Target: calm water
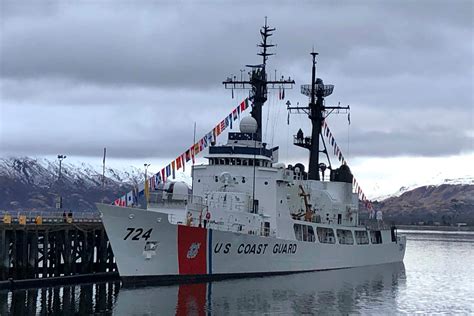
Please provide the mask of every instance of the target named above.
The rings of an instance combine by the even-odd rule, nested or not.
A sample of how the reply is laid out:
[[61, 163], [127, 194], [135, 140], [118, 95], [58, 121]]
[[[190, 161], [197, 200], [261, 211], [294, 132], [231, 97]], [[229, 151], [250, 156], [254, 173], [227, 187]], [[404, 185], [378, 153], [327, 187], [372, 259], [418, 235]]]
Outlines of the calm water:
[[400, 231], [409, 237], [404, 264], [393, 264], [361, 268], [251, 279], [226, 281], [189, 285], [144, 288], [129, 290], [120, 289], [119, 284], [111, 283], [10, 292], [0, 292], [0, 315], [49, 315], [53, 314], [80, 315], [98, 314], [129, 315], [255, 315], [346, 314], [398, 314], [429, 313], [474, 314], [474, 232], [430, 232]]

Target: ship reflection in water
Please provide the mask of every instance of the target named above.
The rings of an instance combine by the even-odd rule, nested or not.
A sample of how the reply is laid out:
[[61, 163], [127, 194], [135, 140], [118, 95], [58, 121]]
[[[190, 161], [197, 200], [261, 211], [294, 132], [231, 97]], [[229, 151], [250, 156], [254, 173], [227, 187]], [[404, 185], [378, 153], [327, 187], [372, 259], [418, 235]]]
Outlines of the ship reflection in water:
[[[291, 275], [237, 280], [163, 287], [152, 287], [137, 289], [122, 289], [119, 293], [114, 311], [118, 315], [154, 315], [158, 313], [165, 315], [248, 314], [286, 314], [329, 313], [333, 314], [361, 312], [361, 303], [365, 311], [370, 311], [370, 304], [376, 305], [382, 300], [395, 300], [397, 289], [405, 280], [405, 271], [403, 263], [367, 267], [307, 273]], [[391, 304], [396, 306], [395, 301]]]
[[83, 315], [111, 313], [115, 315], [178, 315], [265, 314], [339, 313], [370, 312], [370, 307], [383, 300], [385, 305], [396, 305], [398, 287], [405, 282], [405, 271], [403, 263], [366, 267], [269, 277], [233, 280], [205, 283], [150, 287], [131, 289], [120, 288], [119, 282], [65, 287], [49, 288], [9, 292], [0, 292], [0, 315], [27, 315], [76, 314]]
[[474, 315], [474, 267], [474, 232], [404, 231], [409, 239], [409, 247], [405, 258], [406, 272], [404, 264], [393, 264], [269, 277], [223, 281], [210, 283], [129, 289], [120, 288], [119, 282], [77, 286], [39, 289], [12, 292], [0, 291], [0, 315], [100, 315], [104, 314], [123, 315], [247, 315], [354, 314], [390, 315], [395, 314], [451, 314]]

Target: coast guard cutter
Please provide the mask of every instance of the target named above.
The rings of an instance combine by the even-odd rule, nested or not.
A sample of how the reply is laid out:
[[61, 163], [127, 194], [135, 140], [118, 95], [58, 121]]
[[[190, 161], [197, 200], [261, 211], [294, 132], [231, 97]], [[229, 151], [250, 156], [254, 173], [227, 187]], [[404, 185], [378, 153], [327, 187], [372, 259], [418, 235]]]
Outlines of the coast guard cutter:
[[274, 30], [266, 25], [261, 30], [262, 64], [250, 66], [249, 80], [230, 78], [222, 83], [228, 88], [250, 88], [251, 116], [244, 117], [240, 123], [240, 132], [229, 132], [226, 145], [210, 145], [206, 164], [192, 166], [192, 194], [183, 183], [166, 183], [162, 190], [151, 193], [144, 208], [97, 204], [113, 250], [120, 275], [124, 283], [169, 282], [278, 274], [346, 268], [403, 261], [406, 242], [405, 236], [398, 236], [395, 228], [386, 226], [381, 221], [367, 225], [360, 225], [358, 194], [353, 192], [353, 176], [348, 166], [344, 164], [337, 169], [320, 162], [320, 153], [328, 155], [321, 131], [324, 120], [331, 110], [343, 108], [325, 106], [325, 98], [333, 92], [334, 86], [324, 84], [320, 78], [316, 78], [316, 53], [312, 53], [312, 84], [302, 86], [302, 92], [310, 97], [308, 107], [288, 107], [289, 111], [306, 113], [312, 124], [311, 136], [306, 138], [300, 130], [294, 138], [294, 144], [309, 149], [309, 170], [305, 171], [304, 164], [286, 165], [278, 161], [278, 147], [268, 148], [262, 137], [262, 107], [267, 99], [267, 88], [294, 84], [293, 79], [267, 80], [266, 61], [270, 55], [268, 39]]

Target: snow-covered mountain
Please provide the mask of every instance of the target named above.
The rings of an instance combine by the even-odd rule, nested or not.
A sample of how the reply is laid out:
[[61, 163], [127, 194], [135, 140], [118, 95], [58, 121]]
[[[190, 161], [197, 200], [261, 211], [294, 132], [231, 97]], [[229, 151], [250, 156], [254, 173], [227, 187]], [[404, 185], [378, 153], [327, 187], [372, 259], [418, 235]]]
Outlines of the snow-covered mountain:
[[421, 222], [433, 225], [454, 225], [457, 223], [466, 223], [469, 225], [474, 225], [474, 184], [466, 184], [466, 181], [460, 179], [453, 181], [448, 181], [443, 184], [422, 186], [412, 189], [402, 193], [398, 196], [393, 196], [379, 202], [374, 202], [374, 207], [383, 211], [385, 218], [400, 224], [412, 224]]
[[94, 202], [101, 201], [110, 202], [130, 190], [135, 185], [143, 181], [144, 177], [143, 171], [132, 166], [126, 170], [118, 170], [106, 167], [104, 185], [102, 185], [102, 172], [101, 167], [82, 163], [78, 165], [62, 162], [61, 177], [59, 177], [59, 162], [45, 159], [37, 159], [26, 157], [0, 158], [0, 193], [3, 197], [0, 201], [0, 209], [8, 210], [27, 209], [48, 209], [53, 207], [58, 193], [64, 197], [64, 207], [82, 210], [95, 209]]
[[[22, 183], [43, 186], [49, 186], [58, 180], [59, 174], [59, 163], [57, 160], [51, 161], [44, 158], [37, 159], [25, 157], [19, 158], [0, 158], [0, 175], [12, 179], [16, 179]], [[74, 184], [79, 182], [84, 185], [93, 186], [102, 186], [102, 171], [100, 166], [93, 166], [89, 164], [82, 163], [78, 165], [63, 162], [61, 169], [61, 179], [63, 183], [70, 184]], [[106, 168], [105, 173], [105, 186], [114, 186], [118, 184], [128, 184], [133, 185], [143, 181], [144, 175], [143, 171], [135, 167], [131, 167], [126, 170], [118, 170], [111, 168]]]
[[[102, 166], [83, 163], [74, 164], [63, 160], [61, 168], [61, 174], [59, 178], [59, 162], [55, 160], [50, 160], [43, 158], [17, 157], [9, 158], [0, 158], [0, 192], [2, 199], [0, 199], [0, 210], [40, 210], [53, 209], [58, 194], [62, 195], [64, 208], [68, 208], [76, 210], [95, 210], [95, 203], [99, 201], [107, 203], [111, 202], [130, 191], [135, 185], [143, 189], [144, 175], [144, 170], [132, 166], [122, 169], [106, 168], [104, 183], [102, 173]], [[175, 181], [183, 181], [191, 185], [191, 177], [181, 172], [177, 172]]]
[[393, 193], [379, 196], [373, 199], [375, 201], [383, 201], [394, 197], [398, 197], [405, 193], [413, 190], [417, 188], [428, 186], [432, 186], [437, 187], [443, 185], [474, 185], [474, 176], [465, 176], [467, 177], [451, 178], [445, 178], [435, 177], [425, 182], [414, 183], [409, 185], [400, 187], [400, 189]]

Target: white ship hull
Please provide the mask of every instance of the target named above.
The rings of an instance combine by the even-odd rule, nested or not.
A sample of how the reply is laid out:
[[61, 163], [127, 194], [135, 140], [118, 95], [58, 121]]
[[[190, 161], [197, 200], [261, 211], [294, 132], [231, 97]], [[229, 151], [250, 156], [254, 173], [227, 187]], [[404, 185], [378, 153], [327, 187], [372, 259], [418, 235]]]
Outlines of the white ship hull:
[[[405, 237], [397, 237], [394, 241], [389, 230], [381, 230], [383, 243], [358, 245], [355, 241], [352, 245], [335, 243], [331, 244], [319, 242], [317, 238], [312, 242], [282, 239], [180, 225], [171, 224], [168, 219], [169, 215], [165, 213], [134, 208], [128, 208], [99, 204], [98, 207], [103, 216], [103, 221], [113, 250], [120, 275], [125, 284], [130, 283], [173, 282], [181, 280], [195, 280], [250, 276], [259, 276], [267, 274], [281, 274], [311, 271], [337, 269], [390, 263], [403, 261], [406, 242]], [[321, 226], [330, 227], [330, 225], [314, 224]]]

